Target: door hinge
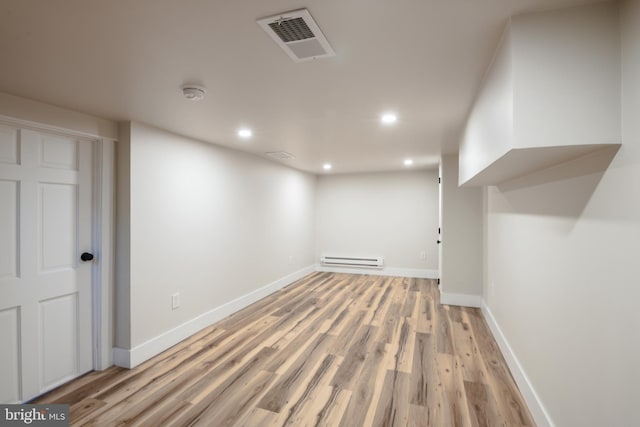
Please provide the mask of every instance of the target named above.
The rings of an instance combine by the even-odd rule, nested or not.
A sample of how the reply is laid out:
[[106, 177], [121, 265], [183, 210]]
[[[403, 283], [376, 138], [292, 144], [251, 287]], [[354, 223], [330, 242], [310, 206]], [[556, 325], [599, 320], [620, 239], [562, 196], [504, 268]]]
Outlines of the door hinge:
[[441, 181], [441, 177], [438, 177], [438, 182], [440, 185]]
[[439, 286], [440, 282], [440, 278], [437, 279], [437, 283]]

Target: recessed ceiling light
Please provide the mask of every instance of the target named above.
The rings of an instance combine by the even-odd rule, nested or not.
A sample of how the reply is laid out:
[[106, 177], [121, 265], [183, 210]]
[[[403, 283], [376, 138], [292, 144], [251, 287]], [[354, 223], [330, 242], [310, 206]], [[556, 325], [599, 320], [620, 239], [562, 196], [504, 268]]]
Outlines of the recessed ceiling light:
[[397, 115], [393, 113], [386, 113], [381, 116], [381, 122], [386, 125], [389, 125], [395, 123], [397, 120]]
[[332, 169], [332, 165], [330, 163], [326, 163], [323, 165], [323, 169], [327, 171]]
[[194, 101], [199, 101], [205, 98], [206, 92], [206, 88], [198, 85], [190, 84], [186, 84], [182, 86], [183, 95], [187, 100]]
[[409, 166], [413, 165], [413, 160], [411, 159], [405, 159], [403, 163], [404, 163], [405, 166]]
[[246, 129], [239, 129], [237, 133], [239, 137], [247, 139], [251, 137], [252, 136], [252, 132], [250, 129]]

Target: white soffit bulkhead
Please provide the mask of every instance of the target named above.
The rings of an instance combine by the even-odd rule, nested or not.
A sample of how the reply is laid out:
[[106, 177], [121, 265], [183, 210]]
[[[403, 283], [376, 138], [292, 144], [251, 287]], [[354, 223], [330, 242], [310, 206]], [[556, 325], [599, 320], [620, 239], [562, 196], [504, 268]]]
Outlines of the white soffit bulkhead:
[[256, 21], [287, 54], [294, 62], [302, 62], [315, 59], [336, 56], [334, 51], [307, 9], [301, 9], [293, 11], [287, 12], [264, 18]]

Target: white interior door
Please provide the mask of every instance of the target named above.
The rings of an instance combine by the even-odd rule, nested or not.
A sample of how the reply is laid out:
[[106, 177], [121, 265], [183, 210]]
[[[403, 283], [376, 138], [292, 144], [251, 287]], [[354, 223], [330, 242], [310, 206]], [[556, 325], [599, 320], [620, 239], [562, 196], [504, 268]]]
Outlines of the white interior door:
[[91, 263], [80, 260], [82, 252], [92, 252], [92, 142], [29, 130], [0, 125], [0, 402], [9, 403], [26, 401], [92, 369]]

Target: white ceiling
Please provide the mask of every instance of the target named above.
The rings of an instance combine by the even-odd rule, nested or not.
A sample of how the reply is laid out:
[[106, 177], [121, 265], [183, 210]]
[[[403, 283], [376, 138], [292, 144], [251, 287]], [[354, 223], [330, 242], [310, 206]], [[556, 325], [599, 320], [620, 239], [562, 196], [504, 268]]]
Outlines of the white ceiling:
[[[268, 151], [286, 150], [297, 158], [282, 162], [299, 169], [321, 174], [323, 162], [332, 162], [334, 173], [401, 169], [403, 158], [414, 158], [414, 167], [434, 167], [441, 152], [455, 152], [463, 123], [500, 35], [510, 15], [580, 3], [591, 0], [243, 0], [40, 0], [0, 0], [0, 91], [115, 120], [136, 120], [201, 140], [261, 154]], [[255, 22], [258, 18], [307, 7], [337, 53], [336, 57], [295, 64]], [[184, 100], [179, 89], [183, 83], [198, 83], [209, 89], [206, 100], [195, 103]], [[383, 111], [396, 111], [400, 120], [392, 127], [381, 126], [378, 118]], [[246, 142], [235, 136], [239, 127], [251, 127], [255, 136]]]

